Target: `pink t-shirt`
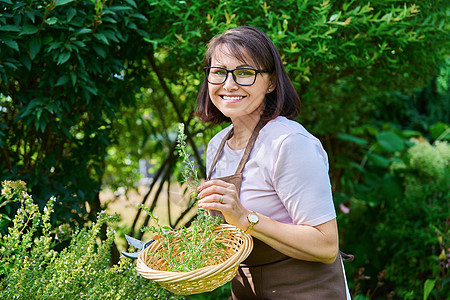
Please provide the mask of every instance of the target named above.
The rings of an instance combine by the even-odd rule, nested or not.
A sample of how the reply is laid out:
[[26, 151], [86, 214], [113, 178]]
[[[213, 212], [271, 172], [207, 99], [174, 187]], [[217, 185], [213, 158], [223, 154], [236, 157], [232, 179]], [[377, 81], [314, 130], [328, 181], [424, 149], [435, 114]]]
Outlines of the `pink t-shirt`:
[[[252, 150], [249, 158], [244, 168], [240, 196], [240, 200], [244, 207], [283, 223], [316, 226], [336, 218], [328, 172], [328, 157], [319, 140], [312, 135], [300, 124], [284, 117], [279, 117], [268, 122], [261, 130]], [[245, 149], [237, 150], [230, 149], [226, 143], [213, 172], [210, 178], [218, 178], [234, 174]], [[231, 128], [231, 124], [211, 139], [208, 146], [206, 160], [208, 172], [221, 141]]]

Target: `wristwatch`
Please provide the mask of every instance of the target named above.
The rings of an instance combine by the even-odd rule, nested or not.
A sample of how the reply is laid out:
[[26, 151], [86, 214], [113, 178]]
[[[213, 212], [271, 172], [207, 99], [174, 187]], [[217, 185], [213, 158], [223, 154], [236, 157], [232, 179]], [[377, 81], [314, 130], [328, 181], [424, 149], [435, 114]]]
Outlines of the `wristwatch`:
[[250, 223], [249, 227], [247, 229], [244, 233], [248, 233], [253, 227], [253, 226], [259, 222], [259, 218], [258, 217], [254, 211], [252, 211], [247, 217], [247, 218]]

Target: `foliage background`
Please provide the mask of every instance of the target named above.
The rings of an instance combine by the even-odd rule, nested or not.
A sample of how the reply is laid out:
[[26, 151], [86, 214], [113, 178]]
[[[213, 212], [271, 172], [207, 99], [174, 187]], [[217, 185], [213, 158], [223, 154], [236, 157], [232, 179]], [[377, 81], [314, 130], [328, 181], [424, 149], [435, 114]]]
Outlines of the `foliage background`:
[[[408, 178], [415, 178], [414, 172], [396, 173], [391, 166], [394, 161], [402, 161], [410, 168], [416, 170], [408, 162], [411, 137], [421, 137], [432, 143], [436, 140], [448, 140], [449, 113], [448, 2], [444, 1], [264, 1], [184, 1], [82, 0], [18, 1], [0, 0], [0, 178], [5, 179], [24, 179], [33, 192], [34, 198], [42, 209], [51, 195], [56, 197], [53, 225], [82, 225], [94, 219], [100, 209], [99, 194], [102, 188], [131, 190], [136, 187], [141, 177], [138, 162], [143, 158], [151, 168], [153, 181], [142, 201], [152, 208], [157, 205], [163, 181], [169, 183], [181, 178], [174, 141], [177, 123], [185, 123], [193, 157], [203, 171], [203, 148], [211, 136], [221, 128], [199, 123], [192, 115], [196, 95], [202, 79], [203, 55], [208, 39], [226, 29], [240, 25], [252, 25], [262, 29], [270, 36], [282, 54], [286, 68], [302, 100], [302, 113], [298, 120], [323, 142], [330, 158], [331, 176], [341, 227], [341, 249], [356, 254], [356, 261], [345, 266], [354, 296], [374, 298], [393, 297], [414, 299], [423, 295], [426, 279], [436, 280], [429, 296], [438, 299], [448, 287], [448, 267], [440, 257], [441, 252], [448, 253], [448, 202], [448, 180], [421, 182], [426, 192], [410, 191]], [[409, 244], [391, 242], [396, 238], [401, 241], [424, 234], [429, 243], [426, 252], [405, 251]], [[18, 207], [17, 202], [0, 206], [0, 230], [4, 235]], [[435, 262], [421, 264], [425, 269], [417, 274], [412, 268], [401, 267], [405, 259], [415, 261], [424, 255]], [[424, 198], [434, 209], [422, 212]], [[418, 223], [403, 227], [409, 216]], [[130, 232], [140, 236], [134, 221]], [[403, 237], [392, 228], [403, 228]], [[175, 219], [171, 225], [178, 226], [182, 219]], [[401, 275], [389, 271], [402, 268]], [[150, 192], [155, 190], [157, 195], [149, 199]], [[381, 246], [373, 247], [374, 237]]]

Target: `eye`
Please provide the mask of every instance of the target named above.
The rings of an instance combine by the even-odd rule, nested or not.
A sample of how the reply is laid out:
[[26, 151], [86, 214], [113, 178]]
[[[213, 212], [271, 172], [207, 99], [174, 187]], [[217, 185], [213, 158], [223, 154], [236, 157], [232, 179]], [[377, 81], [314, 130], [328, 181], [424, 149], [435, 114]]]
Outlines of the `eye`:
[[239, 69], [235, 70], [235, 75], [241, 77], [253, 76], [255, 75], [255, 71], [250, 69]]
[[211, 72], [211, 74], [220, 76], [224, 76], [228, 73], [225, 70], [217, 68], [212, 68], [210, 72]]

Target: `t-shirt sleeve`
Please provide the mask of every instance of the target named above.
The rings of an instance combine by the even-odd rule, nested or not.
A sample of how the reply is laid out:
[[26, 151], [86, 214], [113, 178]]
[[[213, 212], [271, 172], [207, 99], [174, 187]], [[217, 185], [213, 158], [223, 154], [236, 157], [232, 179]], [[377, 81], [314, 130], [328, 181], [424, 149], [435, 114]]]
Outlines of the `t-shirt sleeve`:
[[280, 199], [286, 208], [294, 224], [301, 224], [305, 225], [316, 226], [331, 220], [336, 217], [332, 196], [331, 187], [328, 171], [328, 157], [321, 144], [318, 140], [301, 134], [290, 134], [282, 141], [275, 159], [272, 179], [274, 184], [275, 189]]

